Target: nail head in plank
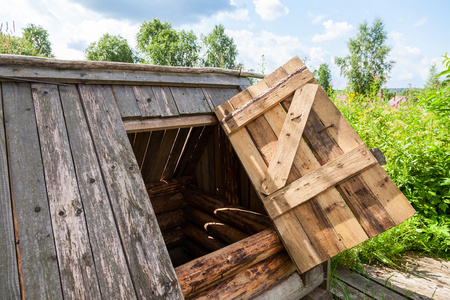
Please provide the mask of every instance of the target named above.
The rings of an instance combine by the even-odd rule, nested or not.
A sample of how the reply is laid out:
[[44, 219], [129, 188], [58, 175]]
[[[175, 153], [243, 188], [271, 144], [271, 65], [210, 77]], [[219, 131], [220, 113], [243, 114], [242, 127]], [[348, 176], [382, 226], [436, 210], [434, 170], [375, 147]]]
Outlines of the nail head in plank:
[[131, 279], [112, 210], [92, 139], [76, 86], [71, 85], [66, 87], [60, 87], [59, 90], [66, 123], [67, 131], [81, 197], [83, 201], [83, 209], [89, 231], [89, 236], [94, 256], [95, 266], [102, 296], [111, 299], [121, 295], [129, 300], [137, 297]]
[[311, 84], [307, 84], [302, 88], [296, 90], [292, 103], [285, 117], [284, 123], [277, 144], [275, 151], [268, 168], [266, 176], [263, 180], [261, 192], [268, 195], [281, 188], [286, 184], [299, 144], [302, 139], [303, 131], [310, 111], [318, 89], [318, 85]]
[[52, 299], [62, 299], [62, 293], [56, 253], [50, 217], [50, 213], [46, 189], [34, 109], [31, 92], [30, 83], [8, 83], [2, 82], [6, 134], [8, 149], [12, 199], [14, 203], [17, 221], [23, 278], [26, 298], [37, 299], [45, 298]]
[[133, 86], [133, 89], [139, 109], [143, 118], [155, 117], [161, 116], [161, 111], [155, 97], [151, 86]]
[[100, 294], [93, 256], [88, 237], [88, 233], [83, 211], [83, 205], [79, 192], [63, 114], [57, 86], [45, 84], [32, 84], [32, 93], [36, 114], [44, 171], [54, 233], [64, 298], [86, 298], [90, 297], [99, 298]]
[[110, 89], [104, 89], [100, 86], [80, 86], [80, 91], [88, 121], [91, 130], [96, 151], [100, 160], [100, 164], [115, 216], [133, 282], [139, 298], [144, 298], [150, 295], [163, 298], [182, 299], [182, 293], [160, 231], [143, 181], [130, 145], [118, 111], [113, 101]]
[[6, 142], [5, 136], [3, 112], [2, 88], [0, 83], [0, 229], [0, 248], [3, 249], [0, 258], [0, 298], [5, 299], [16, 299], [20, 298], [19, 276], [17, 265], [16, 247], [15, 242], [13, 215], [11, 200], [8, 166]]

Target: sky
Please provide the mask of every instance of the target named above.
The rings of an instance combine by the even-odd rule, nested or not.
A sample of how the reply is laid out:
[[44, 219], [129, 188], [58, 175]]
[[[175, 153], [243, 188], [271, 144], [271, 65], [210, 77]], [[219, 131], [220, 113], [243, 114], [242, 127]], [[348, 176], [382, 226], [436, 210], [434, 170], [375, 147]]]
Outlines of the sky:
[[16, 35], [21, 35], [23, 27], [30, 23], [40, 25], [48, 31], [54, 55], [59, 59], [83, 60], [84, 56], [83, 50], [106, 33], [124, 36], [132, 47], [136, 46], [135, 37], [141, 23], [158, 17], [161, 21], [169, 21], [175, 29], [193, 30], [196, 35], [207, 34], [219, 23], [226, 27], [226, 34], [233, 38], [239, 51], [238, 61], [243, 63], [245, 68], [268, 74], [296, 55], [300, 57], [312, 71], [327, 62], [331, 70], [334, 87], [343, 88], [347, 82], [334, 62], [334, 57], [344, 57], [349, 54], [347, 46], [349, 39], [356, 36], [360, 24], [366, 21], [371, 25], [377, 17], [383, 21], [388, 37], [387, 44], [392, 47], [390, 59], [396, 61], [386, 86], [391, 88], [422, 87], [428, 78], [430, 68], [434, 63], [441, 70], [442, 56], [450, 50], [450, 19], [447, 14], [450, 9], [450, 1], [446, 0], [389, 0], [368, 1], [350, 0], [319, 0], [313, 1], [291, 0], [13, 0], [1, 0], [0, 20], [3, 32], [14, 30]]

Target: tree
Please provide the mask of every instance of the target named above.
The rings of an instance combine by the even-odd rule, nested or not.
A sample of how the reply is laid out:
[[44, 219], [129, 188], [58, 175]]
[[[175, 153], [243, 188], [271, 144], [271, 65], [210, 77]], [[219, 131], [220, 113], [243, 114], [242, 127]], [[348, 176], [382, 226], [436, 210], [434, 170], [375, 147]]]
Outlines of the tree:
[[427, 81], [424, 86], [425, 89], [433, 89], [437, 90], [441, 87], [442, 83], [439, 79], [438, 77], [438, 73], [437, 69], [436, 64], [434, 64], [430, 67], [429, 74]]
[[127, 62], [131, 63], [138, 62], [139, 58], [135, 54], [132, 49], [128, 44], [127, 40], [119, 35], [114, 35], [104, 34], [99, 40], [98, 42], [93, 42], [84, 50], [87, 60], [102, 61]]
[[33, 24], [29, 24], [23, 30], [23, 38], [31, 42], [36, 52], [44, 56], [53, 58], [54, 56], [52, 53], [51, 44], [49, 40], [49, 36], [47, 31], [41, 26], [37, 26]]
[[15, 36], [14, 24], [12, 29], [10, 29], [7, 22], [5, 32], [3, 32], [3, 23], [0, 27], [0, 53], [5, 54], [25, 55], [34, 56], [44, 56], [53, 57], [50, 43], [48, 39], [48, 32], [40, 26], [30, 24], [23, 29], [22, 37]]
[[318, 82], [324, 89], [326, 91], [328, 90], [331, 82], [331, 72], [327, 63], [322, 63], [319, 67], [319, 69], [314, 71], [313, 74]]
[[202, 41], [204, 45], [205, 49], [205, 53], [202, 59], [202, 64], [207, 67], [216, 67], [232, 69], [236, 68], [236, 64], [235, 62], [238, 51], [233, 39], [225, 34], [225, 29], [223, 25], [216, 25], [211, 33], [205, 36], [202, 36]]
[[379, 78], [380, 82], [385, 82], [395, 62], [387, 60], [391, 47], [386, 45], [387, 33], [384, 29], [384, 24], [380, 19], [376, 19], [371, 28], [366, 21], [359, 25], [359, 32], [356, 38], [350, 39], [348, 43], [349, 55], [343, 58], [335, 58], [335, 63], [341, 68], [341, 74], [348, 78], [349, 86], [353, 92], [364, 93], [370, 92], [372, 83]]
[[148, 62], [159, 65], [178, 66], [187, 66], [191, 67], [196, 65], [199, 57], [199, 47], [196, 35], [191, 31], [175, 31], [169, 22], [161, 23], [160, 19], [155, 18], [150, 22], [144, 21], [141, 25], [136, 38], [137, 40], [137, 47], [145, 56], [147, 58]]

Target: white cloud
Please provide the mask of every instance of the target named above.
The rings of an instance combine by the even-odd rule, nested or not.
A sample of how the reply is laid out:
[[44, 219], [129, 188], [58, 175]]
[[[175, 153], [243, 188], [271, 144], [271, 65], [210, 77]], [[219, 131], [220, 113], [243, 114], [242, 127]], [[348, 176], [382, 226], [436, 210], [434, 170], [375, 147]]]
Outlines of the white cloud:
[[312, 13], [308, 11], [307, 15], [311, 20], [312, 24], [319, 24], [325, 17], [325, 15], [315, 15]]
[[254, 0], [253, 2], [255, 5], [255, 10], [258, 15], [264, 20], [274, 20], [289, 13], [289, 9], [285, 6], [278, 0]]
[[352, 30], [353, 30], [353, 25], [349, 24], [346, 22], [335, 22], [331, 20], [329, 20], [322, 23], [325, 29], [325, 33], [323, 34], [315, 34], [312, 39], [313, 42], [320, 42], [329, 41], [335, 39], [336, 39], [345, 35]]
[[425, 25], [427, 21], [427, 17], [422, 17], [421, 19], [417, 21], [414, 25], [415, 27], [419, 27]]
[[405, 49], [408, 53], [413, 55], [417, 55], [421, 53], [421, 50], [417, 47], [406, 46]]

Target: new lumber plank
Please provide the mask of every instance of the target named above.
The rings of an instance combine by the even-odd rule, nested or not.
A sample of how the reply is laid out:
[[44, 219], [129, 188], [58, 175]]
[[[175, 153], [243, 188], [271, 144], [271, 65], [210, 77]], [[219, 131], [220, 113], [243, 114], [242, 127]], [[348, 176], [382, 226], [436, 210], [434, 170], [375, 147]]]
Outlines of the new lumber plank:
[[57, 259], [50, 216], [50, 212], [41, 157], [34, 107], [32, 100], [30, 83], [2, 83], [6, 136], [8, 148], [11, 191], [12, 198], [15, 208], [18, 231], [16, 238], [19, 244], [23, 274], [24, 296], [31, 299], [63, 299]]
[[47, 192], [49, 203], [58, 261], [64, 298], [75, 299], [80, 299], [92, 297], [96, 298], [100, 297], [100, 290], [88, 234], [81, 196], [79, 192], [63, 114], [57, 86], [44, 84], [32, 84], [32, 95], [36, 113], [36, 118], [39, 135]]
[[282, 251], [283, 247], [276, 232], [272, 229], [266, 229], [266, 230], [223, 248], [217, 251], [196, 259], [175, 269], [178, 277], [185, 297], [193, 296], [201, 291], [214, 286], [222, 280], [238, 273], [261, 261]]
[[315, 98], [319, 85], [307, 84], [304, 87], [295, 91], [292, 103], [286, 117], [273, 155], [267, 170], [267, 174], [263, 181], [261, 192], [268, 195], [281, 188], [286, 184], [300, 141], [301, 140], [308, 116]]
[[[409, 202], [386, 173], [380, 165], [376, 164], [375, 166], [362, 172], [360, 176], [365, 183], [369, 186], [372, 192], [380, 202], [395, 224], [399, 224], [414, 215], [415, 211]], [[327, 97], [325, 91], [320, 91], [316, 101], [313, 106], [316, 113], [323, 123], [326, 128], [332, 124], [334, 125], [328, 128], [329, 134], [337, 143], [344, 153], [352, 150], [362, 144], [362, 140], [360, 138], [336, 107]]]
[[182, 299], [182, 294], [179, 285], [160, 231], [142, 178], [130, 145], [118, 111], [113, 100], [111, 89], [106, 89], [101, 86], [92, 85], [79, 87], [82, 100], [98, 157], [117, 224], [134, 286], [139, 298], [146, 298], [150, 296], [162, 299], [169, 297], [173, 299]]
[[0, 249], [2, 249], [2, 255], [0, 255], [0, 298], [5, 299], [20, 299], [19, 275], [17, 263], [14, 229], [13, 213], [11, 201], [10, 187], [8, 167], [7, 152], [5, 133], [3, 111], [2, 88], [0, 83], [0, 229]]
[[178, 109], [172, 94], [169, 87], [161, 87], [153, 86], [152, 89], [155, 99], [160, 109], [161, 115], [162, 117], [177, 116], [179, 115]]
[[95, 267], [102, 297], [113, 298], [122, 295], [126, 298], [135, 299], [136, 295], [133, 285], [118, 231], [114, 218], [113, 211], [103, 177], [100, 166], [79, 95], [76, 85], [71, 85], [66, 87], [60, 86], [59, 91], [67, 129], [79, 190], [83, 204], [83, 212], [85, 216], [89, 233], [90, 242], [94, 256]]
[[199, 114], [210, 113], [212, 112], [210, 108], [207, 100], [201, 88], [189, 87], [171, 87], [170, 89], [171, 91], [179, 112], [181, 115], [188, 114]]
[[263, 200], [269, 215], [273, 218], [275, 218], [310, 199], [350, 177], [354, 176], [363, 170], [377, 163], [376, 159], [364, 145], [360, 146], [315, 170], [265, 198]]
[[122, 119], [140, 119], [142, 116], [138, 106], [137, 101], [131, 86], [123, 85], [113, 85], [112, 87], [114, 94]]

